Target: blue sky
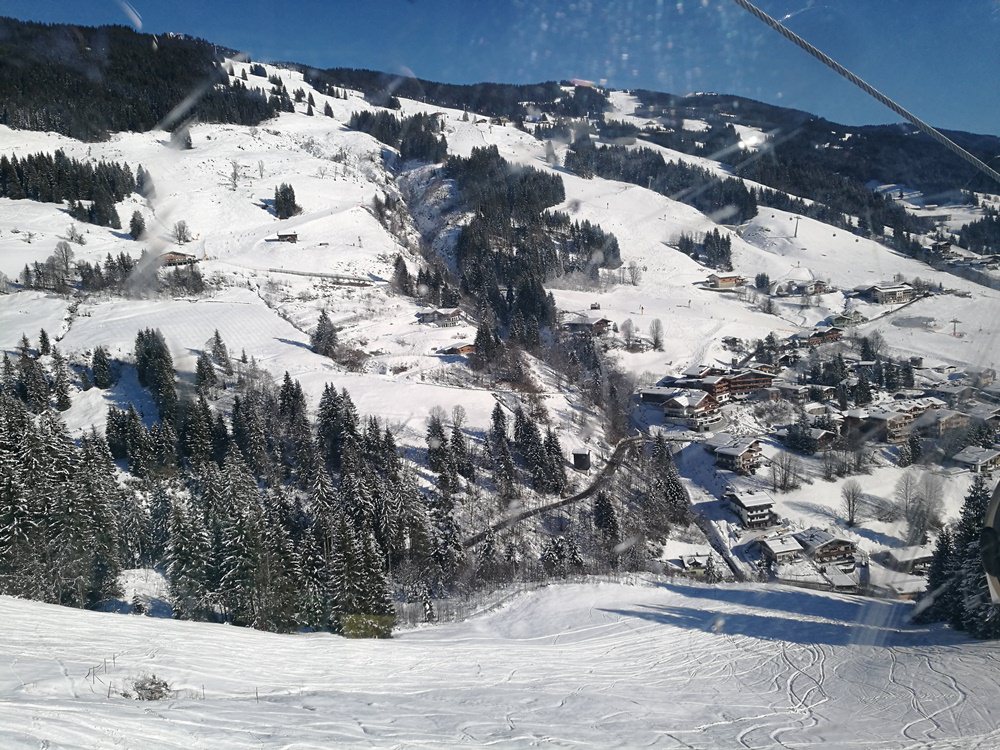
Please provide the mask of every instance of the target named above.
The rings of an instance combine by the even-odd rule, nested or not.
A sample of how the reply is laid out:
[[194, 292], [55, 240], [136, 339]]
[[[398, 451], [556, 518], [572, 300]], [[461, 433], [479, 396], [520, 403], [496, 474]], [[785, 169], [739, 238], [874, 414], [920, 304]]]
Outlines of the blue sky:
[[[427, 79], [460, 83], [479, 81], [527, 82], [577, 77], [602, 80], [615, 87], [642, 87], [677, 93], [712, 91], [736, 94], [817, 113], [832, 120], [852, 124], [892, 122], [898, 118], [756, 20], [729, 0], [496, 0], [364, 0], [356, 1], [206, 0], [130, 0], [146, 32], [186, 32], [269, 59], [291, 60], [320, 67], [351, 66], [414, 74]], [[756, 4], [791, 28], [920, 117], [940, 127], [1000, 134], [1000, 87], [995, 83], [1000, 66], [1000, 0], [759, 0]], [[3, 0], [0, 13], [34, 21], [130, 24], [125, 0]]]

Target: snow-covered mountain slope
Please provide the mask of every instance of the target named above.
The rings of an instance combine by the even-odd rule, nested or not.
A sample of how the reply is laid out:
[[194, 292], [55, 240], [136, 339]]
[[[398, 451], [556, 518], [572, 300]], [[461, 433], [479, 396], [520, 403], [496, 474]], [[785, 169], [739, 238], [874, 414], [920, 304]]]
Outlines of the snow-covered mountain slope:
[[[232, 350], [254, 354], [266, 338], [270, 349], [258, 355], [278, 375], [285, 369], [312, 383], [313, 396], [335, 374], [345, 386], [353, 379], [301, 347], [322, 306], [372, 358], [367, 367], [377, 403], [386, 404], [387, 388], [401, 382], [425, 395], [417, 403], [434, 405], [457, 396], [428, 381], [443, 380], [456, 365], [432, 354], [439, 348], [473, 336], [473, 328], [431, 329], [414, 324], [415, 304], [386, 290], [394, 254], [415, 258], [379, 225], [368, 209], [374, 196], [395, 189], [380, 156], [388, 149], [367, 135], [345, 129], [350, 112], [373, 109], [356, 91], [345, 99], [326, 97], [305, 83], [300, 72], [266, 65], [267, 74], [280, 76], [289, 90], [300, 87], [316, 101], [314, 118], [304, 115], [305, 104], [257, 128], [204, 124], [193, 128], [194, 150], [169, 149], [163, 132], [118, 134], [106, 143], [86, 144], [52, 133], [0, 130], [5, 146], [19, 153], [60, 149], [77, 158], [102, 158], [143, 165], [153, 177], [158, 195], [147, 205], [135, 195], [117, 207], [124, 221], [137, 208], [145, 215], [152, 239], [134, 244], [123, 233], [87, 225], [87, 246], [74, 248], [78, 258], [93, 261], [123, 251], [137, 256], [143, 245], [158, 253], [170, 247], [169, 231], [176, 220], [186, 220], [196, 238], [182, 249], [202, 259], [202, 271], [219, 286], [218, 299], [192, 302], [189, 317], [204, 325], [172, 325], [166, 308], [134, 301], [86, 301], [76, 319], [111, 317], [122, 324], [69, 330], [62, 347], [80, 350], [100, 342], [94, 331], [116, 332], [103, 342], [128, 352], [138, 325], [171, 326], [170, 342], [181, 369], [190, 371], [208, 332], [220, 326]], [[695, 287], [710, 271], [670, 247], [682, 233], [697, 235], [717, 227], [707, 216], [684, 204], [636, 186], [598, 178], [584, 180], [555, 167], [566, 185], [567, 201], [559, 209], [596, 223], [619, 238], [625, 263], [636, 262], [644, 272], [639, 285], [616, 285], [603, 292], [555, 291], [559, 307], [575, 312], [599, 301], [603, 314], [617, 324], [631, 318], [642, 334], [653, 319], [660, 319], [669, 333], [664, 352], [623, 356], [626, 366], [638, 373], [680, 369], [694, 361], [730, 358], [719, 343], [723, 337], [760, 338], [772, 330], [785, 334], [843, 309], [843, 296], [826, 296], [818, 308], [805, 310], [781, 305], [778, 318], [760, 313], [735, 297]], [[994, 293], [891, 252], [882, 246], [804, 218], [791, 238], [794, 215], [762, 207], [758, 217], [731, 235], [735, 270], [750, 277], [762, 271], [778, 279], [799, 265], [842, 288], [884, 280], [898, 273], [993, 297]], [[940, 323], [925, 330], [889, 322], [877, 324], [893, 347], [954, 363], [996, 364], [990, 349], [942, 334], [940, 322], [959, 317], [971, 332], [984, 327], [983, 305], [952, 296], [919, 302], [912, 312]], [[0, 199], [0, 270], [13, 278], [26, 263], [46, 257], [70, 221], [57, 205]], [[547, 170], [544, 144], [518, 129], [445, 108], [403, 99], [402, 113], [437, 112], [452, 153], [466, 155], [477, 146], [494, 145], [511, 161]], [[12, 324], [3, 327], [1, 345], [11, 349], [23, 331], [32, 336], [65, 315], [58, 301], [38, 294], [0, 299], [0, 315]], [[292, 182], [304, 213], [280, 223], [262, 206], [280, 182]], [[373, 285], [360, 290], [331, 286], [322, 280], [279, 271], [344, 274], [369, 279]], [[493, 398], [466, 390], [461, 397], [474, 423], [482, 424]], [[636, 104], [627, 94], [614, 94], [615, 116], [626, 116]], [[298, 232], [298, 245], [267, 242], [278, 230]], [[724, 172], [716, 162], [671, 152], [674, 156]], [[421, 416], [417, 412], [395, 409], [385, 415], [395, 420]], [[241, 318], [233, 313], [248, 306], [261, 308]], [[235, 190], [229, 183], [234, 164], [238, 175]], [[242, 287], [253, 294], [229, 292], [226, 287]], [[328, 103], [335, 118], [319, 115]], [[234, 63], [237, 76], [247, 66]]]
[[[391, 641], [351, 641], [327, 634], [277, 635], [232, 627], [78, 611], [0, 597], [4, 636], [0, 643], [0, 744], [4, 747], [173, 748], [455, 746], [521, 747], [532, 744], [620, 747], [995, 747], [1000, 740], [991, 705], [999, 646], [972, 642], [941, 628], [911, 628], [903, 624], [910, 606], [776, 587], [667, 584], [640, 586], [609, 584], [556, 585], [519, 597], [502, 609], [461, 623], [403, 632]], [[160, 702], [139, 702], [120, 695], [145, 674], [164, 679], [174, 693]]]
[[[300, 73], [268, 66], [268, 74], [280, 74], [290, 90], [303, 85], [317, 100], [316, 117], [287, 113], [259, 128], [202, 124], [191, 129], [195, 148], [185, 152], [169, 148], [165, 132], [118, 134], [105, 143], [85, 144], [56, 134], [1, 129], [0, 142], [17, 154], [63, 150], [69, 157], [117, 160], [148, 170], [157, 194], [148, 203], [135, 196], [116, 207], [124, 223], [137, 208], [146, 220], [149, 238], [135, 243], [122, 231], [82, 224], [87, 245], [73, 245], [76, 259], [96, 262], [121, 252], [137, 257], [144, 247], [155, 256], [172, 248], [196, 255], [202, 273], [215, 290], [203, 299], [130, 299], [89, 297], [68, 320], [69, 300], [33, 291], [0, 296], [0, 346], [12, 351], [23, 333], [34, 339], [42, 327], [57, 337], [64, 352], [72, 356], [104, 343], [118, 356], [132, 352], [136, 331], [149, 326], [163, 330], [180, 374], [193, 375], [196, 357], [217, 327], [234, 354], [244, 350], [279, 378], [285, 370], [301, 381], [314, 407], [326, 382], [349, 389], [361, 413], [383, 417], [403, 444], [422, 445], [425, 420], [430, 408], [464, 406], [472, 430], [484, 428], [495, 402], [490, 390], [469, 384], [462, 358], [439, 356], [437, 350], [474, 337], [474, 326], [437, 328], [416, 323], [417, 301], [393, 294], [388, 287], [394, 255], [401, 253], [415, 269], [416, 256], [380, 225], [369, 210], [374, 196], [395, 189], [381, 158], [386, 147], [369, 136], [344, 127], [352, 112], [372, 108], [355, 92], [347, 100], [325, 97], [304, 84]], [[0, 271], [15, 279], [25, 264], [46, 259], [71, 223], [61, 205], [0, 199]], [[369, 354], [363, 373], [351, 373], [308, 350], [308, 335], [324, 307], [341, 330], [341, 340]], [[264, 204], [283, 181], [293, 185], [302, 214], [279, 222]], [[94, 419], [101, 427], [106, 404], [121, 401], [121, 394], [104, 394], [105, 405], [89, 403], [66, 414], [71, 427], [82, 430]], [[557, 393], [541, 369], [543, 398], [556, 420], [573, 416], [579, 400]], [[172, 242], [169, 231], [178, 220], [186, 221], [195, 239], [180, 248]], [[339, 274], [368, 281], [369, 287], [337, 286], [322, 274]], [[279, 230], [297, 232], [297, 244], [268, 242]], [[320, 116], [326, 102], [334, 109], [335, 118]], [[239, 175], [234, 190], [229, 179], [235, 165]]]

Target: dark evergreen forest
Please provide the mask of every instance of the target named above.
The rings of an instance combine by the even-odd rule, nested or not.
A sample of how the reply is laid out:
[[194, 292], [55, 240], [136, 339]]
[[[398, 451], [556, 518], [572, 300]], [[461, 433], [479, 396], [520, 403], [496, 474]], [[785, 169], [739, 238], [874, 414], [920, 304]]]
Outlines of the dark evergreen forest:
[[248, 88], [240, 82], [232, 86], [220, 63], [223, 54], [236, 54], [201, 40], [182, 36], [141, 34], [122, 26], [85, 27], [66, 25], [51, 25], [0, 18], [0, 124], [22, 129], [54, 131], [86, 141], [100, 140], [117, 131], [148, 131], [162, 121], [172, 109], [193, 93], [200, 93], [188, 116], [207, 122], [223, 122], [251, 125], [260, 123], [279, 111], [261, 90]]
[[347, 127], [367, 133], [383, 143], [399, 150], [401, 158], [405, 160], [417, 160], [435, 163], [444, 161], [447, 155], [447, 143], [443, 135], [440, 135], [440, 127], [435, 117], [420, 113], [407, 117], [398, 118], [390, 112], [374, 112], [353, 112]]
[[986, 208], [986, 214], [983, 218], [963, 226], [960, 232], [960, 244], [968, 249], [982, 253], [1000, 253], [1000, 217], [995, 209]]
[[[100, 607], [121, 594], [116, 576], [124, 568], [157, 567], [167, 576], [175, 616], [280, 631], [315, 629], [360, 636], [387, 636], [394, 622], [394, 602], [425, 602], [427, 619], [433, 619], [432, 598], [465, 587], [511, 579], [518, 571], [559, 576], [578, 570], [641, 566], [645, 541], [623, 552], [622, 539], [662, 537], [673, 524], [689, 522], [688, 503], [664, 441], [639, 460], [639, 471], [611, 496], [599, 495], [593, 511], [597, 537], [580, 527], [549, 538], [539, 555], [517, 535], [490, 532], [474, 556], [465, 553], [460, 540], [484, 526], [461, 528], [458, 518], [487, 520], [527, 489], [557, 497], [566, 485], [565, 459], [556, 432], [527, 410], [516, 409], [512, 426], [499, 403], [482, 440], [474, 440], [460, 416], [433, 413], [427, 423], [426, 465], [433, 482], [420, 484], [415, 466], [402, 458], [392, 430], [374, 418], [359, 415], [348, 392], [326, 385], [313, 420], [300, 384], [287, 374], [279, 386], [245, 354], [234, 358], [217, 331], [199, 354], [194, 389], [179, 383], [166, 340], [158, 330], [139, 330], [130, 362], [113, 360], [105, 347], [95, 347], [88, 360], [67, 362], [43, 330], [36, 348], [23, 336], [14, 358], [4, 355], [0, 380], [0, 593], [77, 607]], [[157, 415], [142, 415], [135, 406], [109, 407], [105, 434], [90, 430], [76, 443], [58, 415], [70, 407], [75, 387], [113, 389], [132, 367], [156, 405]]]
[[555, 306], [542, 284], [547, 279], [578, 270], [596, 276], [599, 268], [616, 268], [622, 264], [617, 240], [594, 225], [572, 222], [567, 214], [542, 211], [564, 201], [565, 195], [561, 177], [530, 168], [514, 167], [500, 157], [496, 146], [474, 149], [469, 158], [449, 157], [445, 173], [457, 183], [464, 207], [474, 215], [463, 229], [456, 245], [457, 264], [461, 289], [485, 311], [487, 320], [505, 329], [519, 319], [519, 329], [532, 331], [555, 324]]
[[721, 223], [743, 223], [757, 214], [757, 204], [754, 195], [738, 180], [731, 178], [720, 179], [705, 169], [679, 162], [667, 162], [662, 155], [648, 148], [629, 149], [622, 146], [597, 147], [588, 136], [576, 141], [567, 155], [565, 166], [583, 177], [596, 176], [628, 182], [646, 187], [692, 206], [713, 217]]
[[[0, 155], [0, 197], [58, 203], [65, 201], [69, 204], [69, 212], [74, 218], [95, 224], [120, 228], [121, 222], [113, 205], [137, 189], [136, 178], [127, 164], [101, 162], [88, 164], [68, 157], [58, 149], [53, 155], [42, 153], [27, 155], [19, 159], [16, 155]], [[80, 201], [90, 201], [90, 206], [83, 206]]]
[[351, 88], [369, 95], [381, 95], [384, 100], [390, 96], [403, 97], [451, 108], [462, 109], [494, 117], [523, 118], [527, 113], [527, 105], [535, 105], [545, 109], [575, 116], [603, 110], [608, 102], [600, 90], [577, 87], [571, 97], [555, 82], [521, 85], [497, 83], [484, 83], [465, 85], [441, 83], [364, 69], [338, 68], [315, 70], [292, 65], [302, 70], [306, 81], [321, 91], [332, 91], [338, 88]]

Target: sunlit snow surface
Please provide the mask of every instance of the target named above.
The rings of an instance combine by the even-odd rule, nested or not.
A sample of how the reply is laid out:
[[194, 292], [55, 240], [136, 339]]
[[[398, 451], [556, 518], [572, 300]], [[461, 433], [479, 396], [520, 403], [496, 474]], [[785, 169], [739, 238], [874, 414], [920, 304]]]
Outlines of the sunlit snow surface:
[[[389, 746], [401, 747], [494, 746], [752, 748], [756, 747], [891, 748], [1000, 747], [995, 708], [998, 644], [971, 642], [941, 627], [909, 629], [904, 623], [910, 605], [868, 601], [780, 587], [729, 586], [711, 587], [677, 583], [642, 587], [607, 584], [557, 585], [517, 598], [503, 609], [460, 623], [404, 632], [391, 641], [350, 641], [326, 634], [277, 635], [224, 626], [85, 612], [0, 597], [0, 747], [199, 748]], [[130, 678], [150, 673], [166, 679], [177, 693], [166, 701], [138, 702], [115, 695]]]

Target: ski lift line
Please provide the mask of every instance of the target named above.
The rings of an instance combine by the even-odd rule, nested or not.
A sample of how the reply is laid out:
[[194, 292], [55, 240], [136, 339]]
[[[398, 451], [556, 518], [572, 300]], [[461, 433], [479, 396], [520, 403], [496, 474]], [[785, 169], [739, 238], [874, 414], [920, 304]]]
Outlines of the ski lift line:
[[908, 121], [923, 133], [941, 144], [958, 156], [989, 176], [1000, 185], [1000, 172], [994, 169], [879, 91], [804, 39], [758, 8], [747, 0], [734, 0], [735, 3], [753, 15], [799, 47], [826, 65], [884, 105]]

